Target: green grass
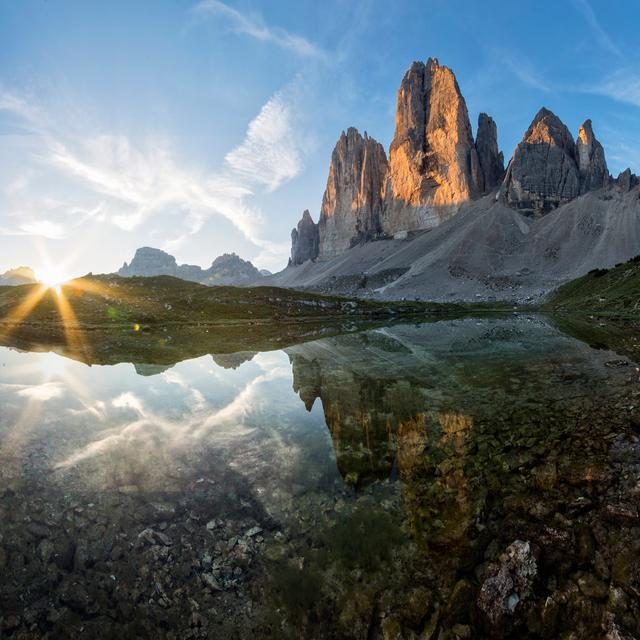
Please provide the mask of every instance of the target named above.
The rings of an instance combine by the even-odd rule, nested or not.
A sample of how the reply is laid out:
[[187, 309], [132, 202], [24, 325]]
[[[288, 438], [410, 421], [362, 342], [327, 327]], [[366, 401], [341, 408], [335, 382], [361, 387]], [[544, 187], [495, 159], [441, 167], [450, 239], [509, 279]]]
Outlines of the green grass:
[[581, 277], [562, 285], [552, 296], [544, 306], [544, 310], [565, 311], [586, 311], [599, 314], [621, 316], [635, 316], [640, 315], [640, 255], [611, 269], [596, 269]]
[[[372, 317], [456, 312], [462, 308], [457, 305], [416, 302], [389, 303], [325, 296], [272, 287], [209, 287], [167, 276], [123, 278], [111, 276], [91, 276], [72, 281], [63, 287], [63, 294], [70, 304], [78, 323], [84, 327], [90, 326], [191, 324], [242, 321], [297, 321], [307, 318], [326, 318], [355, 316]], [[10, 321], [11, 314], [30, 295], [39, 289], [39, 284], [0, 288], [0, 321]], [[55, 292], [48, 290], [23, 322], [31, 324], [61, 322], [61, 316]]]
[[[62, 294], [72, 312], [65, 317], [57, 293], [37, 285], [0, 288], [0, 344], [31, 350], [54, 351], [88, 363], [111, 364], [123, 361], [154, 364], [170, 364], [209, 353], [225, 353], [278, 349], [303, 341], [406, 319], [421, 322], [464, 314], [467, 310], [459, 305], [416, 302], [387, 303], [318, 295], [271, 287], [209, 287], [167, 276], [147, 278], [124, 278], [109, 275], [84, 277], [62, 287]], [[25, 302], [37, 294], [42, 294], [28, 314], [21, 318], [16, 315]]]

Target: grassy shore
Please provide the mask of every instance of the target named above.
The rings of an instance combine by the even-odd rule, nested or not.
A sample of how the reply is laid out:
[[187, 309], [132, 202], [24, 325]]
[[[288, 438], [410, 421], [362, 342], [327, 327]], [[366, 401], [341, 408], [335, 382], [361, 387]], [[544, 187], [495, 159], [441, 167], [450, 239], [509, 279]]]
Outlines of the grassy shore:
[[123, 278], [116, 276], [88, 276], [63, 285], [59, 291], [35, 285], [0, 287], [0, 345], [32, 350], [55, 351], [87, 363], [108, 364], [125, 361], [158, 364], [171, 364], [181, 360], [207, 354], [278, 349], [298, 342], [403, 320], [424, 322], [441, 318], [464, 315], [469, 309], [461, 305], [418, 302], [377, 302], [320, 295], [270, 287], [209, 287], [167, 276]]

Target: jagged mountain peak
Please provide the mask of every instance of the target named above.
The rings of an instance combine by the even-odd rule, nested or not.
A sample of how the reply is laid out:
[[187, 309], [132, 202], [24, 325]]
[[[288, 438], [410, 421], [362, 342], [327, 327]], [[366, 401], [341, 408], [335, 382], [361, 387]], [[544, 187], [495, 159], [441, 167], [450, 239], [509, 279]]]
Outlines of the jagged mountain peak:
[[523, 142], [531, 144], [550, 144], [559, 146], [571, 153], [575, 144], [572, 134], [567, 127], [557, 115], [545, 107], [542, 107], [537, 113], [523, 138]]

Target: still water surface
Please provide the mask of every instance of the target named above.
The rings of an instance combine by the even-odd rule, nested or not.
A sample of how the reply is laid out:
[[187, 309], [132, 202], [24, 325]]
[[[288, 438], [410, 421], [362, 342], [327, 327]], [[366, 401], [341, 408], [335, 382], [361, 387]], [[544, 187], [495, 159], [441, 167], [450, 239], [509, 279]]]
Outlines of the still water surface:
[[0, 348], [0, 637], [175, 638], [634, 638], [640, 633], [640, 393], [638, 365], [611, 351], [595, 349], [557, 330], [546, 318], [520, 316], [506, 319], [463, 319], [420, 325], [400, 325], [316, 340], [270, 352], [209, 355], [168, 366], [150, 364], [86, 365], [57, 355]]

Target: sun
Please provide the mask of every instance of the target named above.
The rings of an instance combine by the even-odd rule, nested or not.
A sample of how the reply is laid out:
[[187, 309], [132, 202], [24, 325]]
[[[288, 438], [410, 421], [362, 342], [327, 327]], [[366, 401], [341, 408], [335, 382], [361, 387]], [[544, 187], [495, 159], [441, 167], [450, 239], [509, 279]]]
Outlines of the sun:
[[37, 271], [37, 279], [42, 283], [42, 285], [59, 293], [61, 290], [61, 286], [69, 279], [67, 275], [63, 273], [61, 269], [55, 266], [48, 266]]

